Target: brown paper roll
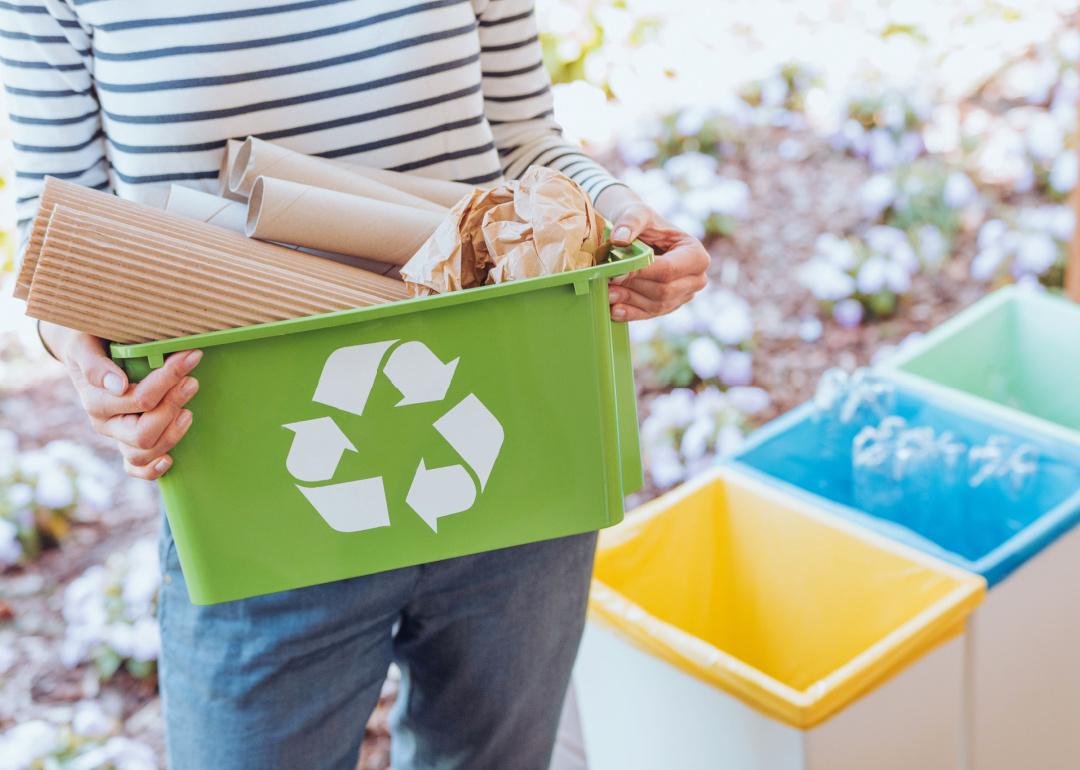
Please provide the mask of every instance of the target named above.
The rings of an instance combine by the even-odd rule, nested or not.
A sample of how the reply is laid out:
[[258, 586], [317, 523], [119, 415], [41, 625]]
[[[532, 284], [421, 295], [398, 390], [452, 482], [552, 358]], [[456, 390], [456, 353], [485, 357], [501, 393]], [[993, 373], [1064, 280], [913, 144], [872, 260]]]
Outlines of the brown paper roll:
[[309, 185], [434, 211], [447, 207], [440, 200], [455, 200], [471, 189], [467, 185], [394, 172], [386, 172], [335, 160], [305, 155], [280, 145], [250, 137], [238, 153], [230, 171], [229, 181], [230, 189], [247, 196], [257, 176], [270, 176]]
[[249, 236], [400, 265], [407, 262], [445, 218], [445, 214], [417, 209], [270, 177], [259, 177], [252, 188], [249, 203], [246, 231]]
[[149, 233], [118, 220], [81, 213], [56, 205], [48, 225], [28, 299], [28, 314], [116, 341], [136, 343], [380, 303], [383, 296], [296, 273], [241, 256], [223, 256], [214, 248]]
[[243, 144], [243, 140], [228, 138], [219, 171], [217, 191], [218, 195], [227, 199], [241, 202], [246, 201], [246, 197], [230, 190], [228, 182], [230, 172], [235, 162], [236, 156]]
[[[440, 213], [445, 211], [446, 206], [416, 192], [405, 188], [376, 179], [357, 171], [358, 167], [296, 152], [280, 145], [248, 137], [237, 153], [229, 174], [229, 188], [235, 194], [248, 198], [258, 176], [268, 176], [301, 184]], [[458, 198], [472, 189], [456, 183], [432, 181], [432, 191], [443, 196], [452, 195], [454, 190], [462, 188]]]
[[26, 297], [51, 214], [55, 206], [61, 205], [83, 213], [119, 220], [165, 237], [175, 238], [182, 245], [194, 243], [215, 249], [223, 255], [246, 257], [265, 264], [282, 266], [291, 271], [324, 279], [334, 284], [360, 287], [389, 301], [402, 298], [404, 294], [401, 281], [297, 251], [252, 240], [216, 226], [181, 217], [111, 195], [50, 177], [45, 180], [38, 212], [33, 222], [21, 270], [17, 279], [16, 296]]

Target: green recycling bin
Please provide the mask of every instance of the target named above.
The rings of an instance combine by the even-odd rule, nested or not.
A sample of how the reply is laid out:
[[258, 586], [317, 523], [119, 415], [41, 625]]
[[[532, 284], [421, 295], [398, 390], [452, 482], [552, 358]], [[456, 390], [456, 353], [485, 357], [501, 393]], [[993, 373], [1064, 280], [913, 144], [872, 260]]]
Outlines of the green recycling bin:
[[979, 404], [980, 409], [1029, 422], [1036, 429], [1071, 434], [1074, 440], [1080, 431], [1080, 402], [1074, 390], [1080, 379], [1080, 306], [1056, 295], [1012, 285], [992, 293], [889, 358], [883, 365], [891, 376], [914, 387], [936, 391]]
[[200, 348], [205, 355], [196, 372], [201, 388], [189, 405], [195, 417], [186, 438], [173, 450], [174, 467], [158, 482], [192, 602], [209, 604], [604, 528], [623, 519], [623, 497], [643, 484], [627, 326], [610, 321], [608, 278], [644, 267], [653, 257], [647, 246], [636, 244], [602, 264], [572, 272], [395, 303], [138, 345], [113, 345], [111, 353], [134, 381], [143, 378], [175, 351]]

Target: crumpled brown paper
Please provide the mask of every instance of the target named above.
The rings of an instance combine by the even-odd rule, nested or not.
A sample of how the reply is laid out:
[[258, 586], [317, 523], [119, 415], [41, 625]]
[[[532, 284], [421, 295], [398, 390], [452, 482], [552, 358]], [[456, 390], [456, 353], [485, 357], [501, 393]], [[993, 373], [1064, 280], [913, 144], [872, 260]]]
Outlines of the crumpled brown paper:
[[450, 214], [400, 271], [411, 295], [420, 296], [568, 271], [593, 265], [601, 248], [605, 220], [595, 211], [587, 194], [564, 174], [549, 168], [533, 166], [518, 180], [505, 182], [493, 188], [478, 188], [452, 207]]

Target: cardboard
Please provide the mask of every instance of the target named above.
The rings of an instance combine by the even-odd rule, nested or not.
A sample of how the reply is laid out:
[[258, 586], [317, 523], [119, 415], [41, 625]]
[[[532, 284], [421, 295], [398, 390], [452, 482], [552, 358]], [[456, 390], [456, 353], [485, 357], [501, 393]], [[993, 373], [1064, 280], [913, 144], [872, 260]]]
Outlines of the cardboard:
[[395, 300], [406, 296], [402, 284], [397, 280], [294, 250], [255, 241], [213, 225], [202, 223], [84, 187], [50, 177], [45, 180], [38, 212], [33, 222], [18, 282], [24, 281], [27, 292], [53, 207], [59, 204], [81, 212], [116, 219], [186, 244], [193, 242], [216, 249], [221, 254], [252, 259], [270, 265], [282, 266], [294, 272], [324, 279], [335, 284], [360, 287], [387, 300]]
[[451, 209], [451, 214], [400, 272], [414, 295], [443, 293], [473, 286], [498, 283], [569, 271], [595, 264], [602, 254], [603, 219], [595, 210], [589, 198], [578, 185], [560, 172], [542, 167], [531, 167], [521, 178], [489, 189], [478, 188]]
[[255, 238], [286, 243], [403, 266], [414, 255], [445, 218], [445, 214], [427, 210], [417, 209], [270, 177], [259, 177], [251, 190], [246, 227], [247, 234]]
[[380, 303], [382, 298], [352, 287], [342, 286], [249, 259], [220, 255], [212, 248], [148, 233], [119, 221], [80, 213], [57, 205], [52, 214], [29, 295], [27, 314], [121, 342], [139, 342], [285, 319]]
[[442, 212], [472, 189], [467, 185], [354, 166], [296, 152], [280, 145], [249, 137], [238, 150], [229, 171], [229, 189], [234, 194], [248, 198], [258, 176], [269, 176], [301, 184], [436, 212]]

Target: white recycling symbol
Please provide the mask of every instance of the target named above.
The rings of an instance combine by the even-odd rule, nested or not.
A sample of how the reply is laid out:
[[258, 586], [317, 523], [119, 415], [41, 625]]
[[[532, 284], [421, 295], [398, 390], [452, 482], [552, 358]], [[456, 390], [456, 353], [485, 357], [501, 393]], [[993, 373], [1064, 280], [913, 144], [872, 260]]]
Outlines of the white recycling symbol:
[[[338, 348], [327, 357], [312, 401], [361, 416], [387, 350], [391, 351], [382, 371], [403, 396], [396, 407], [444, 400], [460, 358], [444, 363], [421, 341], [408, 341], [400, 343], [397, 339]], [[504, 440], [502, 425], [472, 392], [434, 421], [434, 427], [474, 473], [480, 488], [462, 463], [429, 469], [421, 456], [406, 497], [406, 502], [433, 531], [438, 531], [438, 519], [468, 510], [485, 487]], [[344, 533], [390, 526], [388, 504], [381, 476], [320, 486], [295, 485], [330, 527]], [[331, 480], [345, 451], [358, 451], [330, 415], [283, 425], [295, 434], [285, 463], [289, 473], [302, 482], [319, 482]]]

